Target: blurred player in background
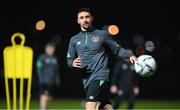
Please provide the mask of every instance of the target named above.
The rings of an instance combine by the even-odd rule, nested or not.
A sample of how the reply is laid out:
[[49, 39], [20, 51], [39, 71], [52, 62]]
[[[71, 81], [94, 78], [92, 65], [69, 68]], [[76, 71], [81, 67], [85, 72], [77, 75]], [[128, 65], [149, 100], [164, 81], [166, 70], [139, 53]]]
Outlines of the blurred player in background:
[[38, 78], [40, 91], [40, 106], [41, 110], [43, 110], [47, 109], [48, 101], [50, 101], [52, 98], [54, 87], [56, 87], [60, 85], [59, 68], [58, 62], [56, 56], [54, 55], [56, 48], [54, 43], [50, 42], [46, 44], [45, 49], [45, 53], [41, 54], [36, 63], [37, 69]]
[[114, 105], [114, 109], [118, 109], [118, 108], [121, 104], [124, 99], [127, 99], [128, 101], [128, 109], [133, 109], [134, 107], [135, 95], [136, 97], [139, 93], [138, 81], [138, 77], [136, 73], [135, 74], [134, 65], [128, 60], [118, 59], [119, 61], [115, 64], [112, 75], [111, 79], [112, 83], [112, 85], [110, 89], [111, 93], [116, 95], [115, 98]]

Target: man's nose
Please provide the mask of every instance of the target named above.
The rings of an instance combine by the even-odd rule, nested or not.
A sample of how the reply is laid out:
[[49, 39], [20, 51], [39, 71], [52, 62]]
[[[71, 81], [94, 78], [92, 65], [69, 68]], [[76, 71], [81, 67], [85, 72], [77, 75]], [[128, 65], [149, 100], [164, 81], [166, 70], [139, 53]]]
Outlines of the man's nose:
[[85, 18], [82, 20], [85, 22], [87, 22], [87, 19]]

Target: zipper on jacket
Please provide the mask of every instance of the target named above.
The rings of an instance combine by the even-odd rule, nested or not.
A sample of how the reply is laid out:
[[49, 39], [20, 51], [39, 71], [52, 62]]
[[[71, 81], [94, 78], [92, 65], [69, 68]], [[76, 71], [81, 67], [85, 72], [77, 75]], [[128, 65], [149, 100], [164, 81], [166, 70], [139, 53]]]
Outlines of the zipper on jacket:
[[85, 45], [87, 45], [88, 41], [88, 36], [86, 31], [85, 33]]

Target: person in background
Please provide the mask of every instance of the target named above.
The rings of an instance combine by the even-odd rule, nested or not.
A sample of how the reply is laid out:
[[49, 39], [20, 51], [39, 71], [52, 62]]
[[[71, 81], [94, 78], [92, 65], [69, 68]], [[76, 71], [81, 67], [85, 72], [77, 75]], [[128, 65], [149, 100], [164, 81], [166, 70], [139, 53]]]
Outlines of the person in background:
[[38, 59], [36, 63], [38, 77], [40, 92], [40, 109], [43, 110], [47, 109], [48, 103], [52, 98], [52, 96], [54, 91], [54, 87], [58, 87], [60, 85], [59, 68], [58, 61], [55, 55], [56, 45], [54, 43], [50, 42], [46, 44], [45, 49], [45, 53], [41, 54]]
[[132, 63], [130, 63], [130, 61], [126, 59], [127, 60], [119, 59], [121, 60], [117, 59], [120, 60], [115, 64], [112, 75], [111, 80], [112, 84], [110, 90], [112, 94], [115, 94], [115, 98], [113, 107], [114, 109], [118, 109], [118, 108], [121, 104], [124, 99], [127, 99], [128, 101], [128, 109], [132, 109], [134, 108], [135, 98], [139, 93], [138, 81], [138, 77], [134, 70], [134, 67]]

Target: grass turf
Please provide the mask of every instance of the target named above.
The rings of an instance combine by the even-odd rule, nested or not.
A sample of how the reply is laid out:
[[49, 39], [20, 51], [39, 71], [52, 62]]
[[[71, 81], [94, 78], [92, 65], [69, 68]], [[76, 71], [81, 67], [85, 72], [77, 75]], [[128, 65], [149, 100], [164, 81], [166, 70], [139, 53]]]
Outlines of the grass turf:
[[[180, 101], [176, 101], [166, 100], [167, 101], [159, 100], [136, 100], [135, 109], [180, 109]], [[51, 109], [83, 109], [82, 104], [82, 100], [78, 99], [55, 99], [53, 100], [49, 103], [49, 104], [48, 108]], [[33, 109], [39, 109], [39, 101], [34, 99], [31, 100], [30, 108]], [[0, 109], [6, 109], [6, 104], [5, 100], [0, 100]], [[121, 107], [119, 108], [123, 109], [126, 109], [127, 107], [127, 102], [125, 102], [127, 101], [123, 102]]]

